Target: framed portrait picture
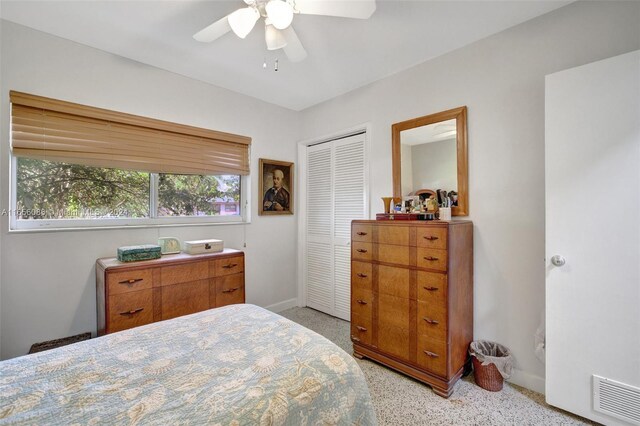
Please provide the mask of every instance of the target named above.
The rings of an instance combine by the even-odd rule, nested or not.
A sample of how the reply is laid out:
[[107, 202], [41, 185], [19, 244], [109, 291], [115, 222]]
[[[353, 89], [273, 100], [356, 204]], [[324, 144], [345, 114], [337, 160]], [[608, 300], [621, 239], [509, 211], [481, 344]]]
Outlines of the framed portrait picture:
[[294, 164], [291, 162], [287, 162], [265, 159], [259, 159], [259, 207], [258, 211], [259, 215], [272, 215], [293, 214], [294, 198]]

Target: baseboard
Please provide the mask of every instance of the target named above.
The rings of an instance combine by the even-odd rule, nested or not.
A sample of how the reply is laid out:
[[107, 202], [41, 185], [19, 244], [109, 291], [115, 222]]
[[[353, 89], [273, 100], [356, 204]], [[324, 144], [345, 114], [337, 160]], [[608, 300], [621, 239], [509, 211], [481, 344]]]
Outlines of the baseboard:
[[508, 382], [521, 386], [539, 393], [545, 394], [545, 378], [537, 376], [517, 369], [513, 369], [511, 377], [508, 380]]
[[280, 302], [265, 307], [265, 309], [267, 309], [271, 311], [276, 313], [298, 306], [298, 302], [296, 297], [291, 299]]

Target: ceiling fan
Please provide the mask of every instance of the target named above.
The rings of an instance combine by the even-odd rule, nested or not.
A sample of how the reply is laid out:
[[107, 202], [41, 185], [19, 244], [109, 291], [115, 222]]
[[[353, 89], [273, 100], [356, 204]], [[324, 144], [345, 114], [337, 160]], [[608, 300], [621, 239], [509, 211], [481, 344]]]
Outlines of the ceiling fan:
[[239, 9], [199, 31], [193, 37], [196, 41], [205, 42], [212, 42], [232, 30], [239, 37], [243, 39], [249, 34], [259, 19], [264, 17], [265, 27], [265, 39], [268, 50], [283, 49], [290, 61], [298, 62], [304, 59], [307, 54], [291, 24], [295, 14], [323, 15], [328, 16], [362, 19], [368, 19], [376, 9], [376, 0], [243, 0], [248, 6]]

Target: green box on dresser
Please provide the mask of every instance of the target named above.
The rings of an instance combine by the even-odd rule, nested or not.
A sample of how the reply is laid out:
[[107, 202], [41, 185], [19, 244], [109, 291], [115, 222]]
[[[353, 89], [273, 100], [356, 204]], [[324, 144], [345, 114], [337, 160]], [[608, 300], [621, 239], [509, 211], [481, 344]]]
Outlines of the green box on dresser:
[[152, 245], [151, 244], [147, 245], [125, 246], [117, 248], [117, 259], [122, 262], [127, 262], [147, 260], [158, 259], [161, 257], [161, 247], [158, 245]]

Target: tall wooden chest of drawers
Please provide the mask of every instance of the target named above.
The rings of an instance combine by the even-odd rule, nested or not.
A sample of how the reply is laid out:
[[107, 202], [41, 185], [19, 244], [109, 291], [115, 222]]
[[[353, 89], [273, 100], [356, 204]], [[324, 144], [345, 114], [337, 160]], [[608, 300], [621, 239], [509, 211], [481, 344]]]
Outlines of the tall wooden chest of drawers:
[[351, 245], [351, 336], [355, 356], [369, 358], [430, 385], [436, 394], [446, 397], [450, 396], [468, 361], [467, 349], [473, 338], [473, 226], [471, 221], [352, 221]]
[[156, 260], [123, 263], [114, 258], [99, 259], [96, 263], [97, 308], [98, 336], [134, 327], [201, 311], [216, 307], [245, 302], [244, 277], [244, 252], [227, 248], [223, 252], [197, 255], [180, 254], [168, 255]]

